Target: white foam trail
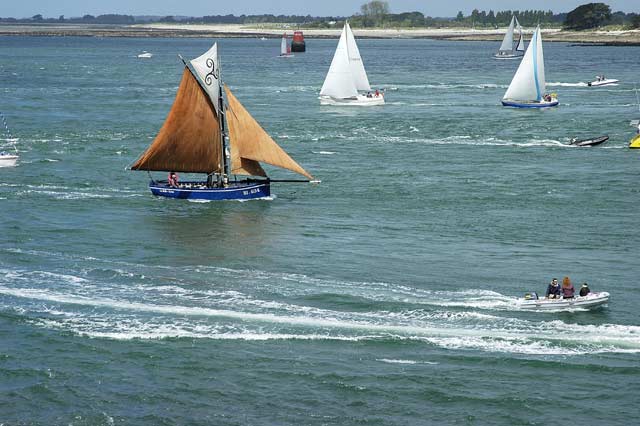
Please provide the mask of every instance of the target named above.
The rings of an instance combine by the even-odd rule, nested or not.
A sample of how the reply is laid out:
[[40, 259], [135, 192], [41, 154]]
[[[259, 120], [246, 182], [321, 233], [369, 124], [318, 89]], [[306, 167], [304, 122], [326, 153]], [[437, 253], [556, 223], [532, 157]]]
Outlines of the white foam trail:
[[384, 358], [380, 359], [376, 359], [376, 361], [392, 364], [405, 364], [412, 365], [419, 364], [436, 365], [440, 364], [438, 362], [422, 361], [407, 360], [401, 359], [389, 359]]
[[[299, 327], [324, 330], [323, 339], [351, 340], [356, 339], [392, 339], [425, 341], [445, 348], [499, 352], [537, 354], [573, 354], [615, 352], [640, 353], [640, 327], [610, 324], [600, 325], [588, 325], [568, 324], [558, 320], [549, 322], [535, 323], [513, 318], [500, 318], [481, 314], [474, 319], [483, 318], [486, 322], [459, 323], [473, 313], [464, 313], [459, 317], [442, 315], [434, 321], [426, 321], [431, 314], [374, 312], [366, 313], [349, 313], [317, 310], [307, 307], [297, 308], [303, 313], [294, 315], [267, 313], [243, 312], [233, 310], [204, 307], [153, 304], [55, 293], [39, 289], [19, 289], [0, 287], [0, 294], [41, 301], [106, 309], [116, 312], [104, 318], [93, 319], [86, 314], [78, 315], [66, 325], [77, 333], [116, 338], [148, 338], [177, 337], [266, 339], [302, 337], [318, 339], [319, 333], [285, 333], [278, 331], [262, 331], [265, 326]], [[261, 331], [245, 330], [240, 334], [217, 329], [222, 325], [211, 325], [207, 318], [235, 320], [243, 326], [256, 327]], [[159, 314], [168, 318], [122, 320], [135, 313]], [[95, 330], [91, 324], [107, 327], [112, 330]], [[55, 326], [65, 326], [64, 322]]]
[[546, 82], [546, 86], [557, 87], [588, 87], [588, 84], [584, 82], [573, 83], [559, 82]]

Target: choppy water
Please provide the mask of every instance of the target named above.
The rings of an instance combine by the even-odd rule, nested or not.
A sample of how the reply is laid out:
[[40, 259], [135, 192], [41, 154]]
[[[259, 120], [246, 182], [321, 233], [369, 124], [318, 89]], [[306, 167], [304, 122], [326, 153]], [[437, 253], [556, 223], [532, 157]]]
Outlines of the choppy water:
[[[364, 40], [359, 44], [372, 84], [387, 89], [386, 107], [359, 109], [320, 107], [317, 99], [336, 41], [308, 40], [308, 52], [286, 60], [276, 58], [280, 40], [220, 40], [224, 77], [241, 101], [288, 152], [323, 183], [319, 186], [273, 185], [273, 201], [200, 203], [155, 199], [147, 192], [147, 174], [124, 170], [153, 139], [171, 105], [182, 70], [176, 54], [194, 58], [209, 47], [209, 39], [121, 39], [0, 37], [0, 107], [19, 143], [20, 165], [0, 172], [0, 424], [144, 425], [209, 424], [222, 425], [591, 424], [628, 425], [637, 421], [640, 390], [639, 268], [637, 264], [640, 202], [638, 153], [626, 148], [633, 131], [628, 122], [639, 117], [634, 92], [640, 47], [579, 47], [546, 43], [547, 80], [560, 97], [561, 107], [544, 111], [507, 110], [498, 104], [518, 64], [490, 59], [498, 43], [409, 40]], [[551, 276], [566, 276], [613, 294], [610, 307], [596, 311], [536, 313], [518, 311], [516, 301], [527, 289], [542, 292]], [[600, 148], [584, 149], [565, 147], [571, 137], [610, 134], [611, 140]], [[583, 83], [603, 72], [622, 81], [618, 86], [590, 89]], [[155, 54], [150, 60], [135, 58], [143, 49]], [[274, 169], [272, 177], [291, 177]]]

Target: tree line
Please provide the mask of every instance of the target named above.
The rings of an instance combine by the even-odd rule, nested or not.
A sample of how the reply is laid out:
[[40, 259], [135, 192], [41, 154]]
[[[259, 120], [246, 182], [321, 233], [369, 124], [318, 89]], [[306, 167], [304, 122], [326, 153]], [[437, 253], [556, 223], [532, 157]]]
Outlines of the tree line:
[[275, 15], [271, 14], [253, 15], [212, 15], [200, 17], [181, 17], [175, 16], [153, 17], [140, 17], [119, 14], [89, 15], [67, 18], [63, 14], [57, 18], [45, 18], [40, 14], [21, 19], [0, 17], [0, 23], [72, 23], [95, 24], [113, 24], [126, 25], [151, 21], [169, 23], [175, 22], [201, 24], [251, 24], [272, 23], [291, 24], [314, 28], [327, 28], [334, 27], [349, 19], [353, 27], [379, 27], [407, 28], [414, 27], [449, 27], [453, 26], [493, 28], [507, 26], [515, 14], [522, 26], [532, 27], [536, 25], [561, 26], [566, 29], [579, 30], [595, 28], [607, 25], [615, 25], [633, 28], [640, 28], [640, 15], [635, 13], [612, 12], [609, 6], [604, 3], [590, 3], [579, 6], [570, 12], [556, 14], [549, 10], [521, 10], [487, 11], [475, 9], [467, 16], [460, 10], [455, 18], [434, 18], [418, 12], [391, 13], [387, 1], [374, 0], [362, 5], [359, 13], [349, 17], [326, 16], [322, 17], [295, 15]]

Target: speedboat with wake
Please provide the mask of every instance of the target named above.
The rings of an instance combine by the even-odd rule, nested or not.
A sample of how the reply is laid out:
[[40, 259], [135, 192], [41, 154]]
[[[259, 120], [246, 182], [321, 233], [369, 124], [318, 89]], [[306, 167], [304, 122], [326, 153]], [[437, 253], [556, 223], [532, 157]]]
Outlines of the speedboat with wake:
[[595, 146], [601, 144], [605, 142], [610, 138], [607, 134], [602, 136], [595, 137], [584, 139], [579, 139], [575, 138], [571, 139], [570, 144], [571, 146], [586, 147]]
[[567, 299], [563, 298], [552, 299], [544, 298], [539, 298], [536, 292], [528, 292], [523, 299], [518, 300], [518, 306], [520, 309], [533, 310], [557, 310], [578, 308], [589, 309], [599, 307], [608, 303], [610, 294], [607, 292], [592, 292], [584, 296], [579, 296]]
[[595, 87], [608, 85], [612, 84], [616, 84], [620, 81], [616, 79], [608, 79], [603, 75], [598, 75], [600, 76], [596, 76], [596, 80], [587, 83], [589, 87]]

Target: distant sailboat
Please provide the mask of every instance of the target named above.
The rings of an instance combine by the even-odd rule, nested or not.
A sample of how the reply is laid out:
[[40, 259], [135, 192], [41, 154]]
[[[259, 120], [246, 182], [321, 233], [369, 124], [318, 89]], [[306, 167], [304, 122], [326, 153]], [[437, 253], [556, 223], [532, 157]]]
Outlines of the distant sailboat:
[[[185, 66], [176, 98], [164, 124], [153, 142], [131, 167], [133, 170], [198, 173], [207, 174], [206, 181], [171, 182], [151, 180], [149, 187], [154, 195], [172, 198], [204, 200], [243, 200], [269, 197], [271, 182], [312, 182], [313, 177], [292, 159], [262, 128], [221, 80], [220, 65], [216, 43], [211, 49]], [[269, 180], [260, 162], [289, 170], [304, 176], [307, 180]], [[237, 175], [262, 177], [263, 179], [248, 178], [239, 181]], [[226, 92], [226, 103], [222, 93]]]
[[514, 76], [502, 100], [502, 105], [524, 108], [535, 108], [550, 107], [558, 105], [557, 97], [553, 94], [549, 95], [545, 93], [546, 88], [544, 60], [540, 27], [538, 26], [534, 33], [530, 43]]
[[346, 21], [334, 55], [334, 56], [320, 93], [320, 104], [325, 105], [384, 105], [384, 94], [377, 90], [372, 94], [368, 78], [352, 30]]
[[18, 158], [19, 160], [18, 151], [15, 143], [18, 139], [13, 138], [6, 122], [4, 115], [0, 111], [0, 117], [5, 130], [6, 137], [6, 141], [12, 143], [15, 154], [12, 154], [4, 151], [0, 151], [0, 167], [12, 167], [16, 165]]
[[[519, 52], [524, 52], [524, 45], [521, 26], [514, 15], [506, 32], [501, 45], [498, 51], [494, 56], [495, 59], [516, 59], [523, 55]], [[515, 49], [514, 50], [513, 43], [514, 29], [519, 28], [520, 37]]]
[[294, 56], [295, 55], [291, 53], [291, 48], [289, 44], [288, 43], [286, 32], [283, 35], [281, 42], [280, 54], [279, 57], [283, 57], [285, 58]]

